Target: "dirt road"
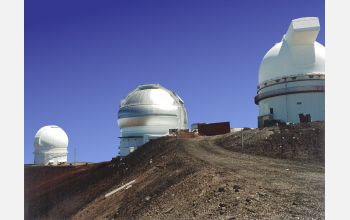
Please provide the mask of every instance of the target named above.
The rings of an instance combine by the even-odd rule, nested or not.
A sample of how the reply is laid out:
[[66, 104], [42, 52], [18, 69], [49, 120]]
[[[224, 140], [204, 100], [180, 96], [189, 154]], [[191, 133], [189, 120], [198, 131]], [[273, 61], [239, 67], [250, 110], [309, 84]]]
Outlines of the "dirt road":
[[[250, 137], [244, 150], [239, 147], [238, 133], [212, 137], [202, 137], [190, 139], [179, 139], [168, 137], [152, 141], [123, 159], [117, 158], [113, 161], [100, 164], [88, 165], [72, 175], [54, 174], [60, 177], [59, 182], [52, 180], [45, 180], [45, 176], [40, 176], [43, 167], [29, 167], [25, 171], [26, 196], [25, 194], [26, 219], [173, 219], [324, 219], [324, 165], [322, 160], [324, 149], [323, 135], [324, 127], [312, 124], [305, 127], [287, 128], [283, 130], [278, 128], [246, 131]], [[132, 185], [106, 198], [105, 194], [134, 180]], [[30, 187], [39, 184], [45, 184], [45, 187]], [[283, 150], [280, 142], [283, 138]], [[61, 173], [68, 173], [65, 169]]]

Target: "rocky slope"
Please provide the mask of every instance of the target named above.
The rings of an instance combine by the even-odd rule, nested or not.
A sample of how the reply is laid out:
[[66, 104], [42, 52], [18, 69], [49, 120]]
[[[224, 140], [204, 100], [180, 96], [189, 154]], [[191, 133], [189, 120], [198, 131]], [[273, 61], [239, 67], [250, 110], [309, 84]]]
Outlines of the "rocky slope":
[[[315, 122], [303, 125], [247, 130], [243, 131], [243, 146], [240, 132], [217, 136], [182, 139], [167, 137], [151, 141], [124, 159], [117, 158], [109, 162], [77, 166], [57, 167], [25, 166], [25, 219], [32, 219], [324, 219], [324, 124]], [[133, 184], [106, 198], [105, 194], [133, 180]]]

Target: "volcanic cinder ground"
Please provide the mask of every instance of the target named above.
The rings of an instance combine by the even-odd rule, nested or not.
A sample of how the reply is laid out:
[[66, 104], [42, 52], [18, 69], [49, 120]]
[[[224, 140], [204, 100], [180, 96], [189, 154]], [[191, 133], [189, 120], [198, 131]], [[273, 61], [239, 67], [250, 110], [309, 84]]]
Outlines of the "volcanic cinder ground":
[[[315, 122], [306, 124], [248, 130], [243, 130], [244, 145], [241, 144], [241, 132], [209, 137], [183, 138], [167, 137], [152, 141], [123, 159], [118, 157], [107, 162], [86, 165], [49, 167], [25, 165], [25, 219], [221, 219], [324, 219], [324, 123]], [[133, 180], [135, 180], [131, 187], [121, 190], [105, 199], [105, 194]]]

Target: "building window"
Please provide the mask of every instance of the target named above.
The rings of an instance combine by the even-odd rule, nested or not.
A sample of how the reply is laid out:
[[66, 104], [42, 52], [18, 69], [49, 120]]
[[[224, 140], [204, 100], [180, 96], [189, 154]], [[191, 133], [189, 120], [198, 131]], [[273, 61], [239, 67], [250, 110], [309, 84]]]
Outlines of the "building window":
[[273, 114], [273, 108], [270, 108], [270, 114]]
[[297, 105], [301, 105], [303, 103], [301, 102], [297, 102]]

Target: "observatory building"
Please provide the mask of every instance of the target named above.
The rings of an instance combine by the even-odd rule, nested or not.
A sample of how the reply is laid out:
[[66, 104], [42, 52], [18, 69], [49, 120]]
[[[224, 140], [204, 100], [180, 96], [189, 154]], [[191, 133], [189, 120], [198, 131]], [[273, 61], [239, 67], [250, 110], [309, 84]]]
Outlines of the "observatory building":
[[56, 165], [62, 162], [67, 162], [67, 155], [68, 139], [67, 135], [63, 129], [55, 125], [48, 125], [50, 126], [45, 126], [38, 130], [36, 134], [34, 143], [35, 151], [34, 164], [42, 165], [46, 165], [51, 164]]
[[320, 28], [318, 17], [305, 17], [292, 20], [287, 32], [283, 37], [281, 42], [275, 44], [265, 55], [260, 65], [259, 74], [259, 82], [257, 94], [255, 98], [255, 102], [259, 107], [258, 126], [263, 127], [274, 121], [278, 121], [294, 123], [298, 123], [306, 120], [307, 121], [324, 121], [325, 103], [324, 93], [325, 89], [325, 47], [316, 41]]
[[174, 92], [169, 90], [158, 84], [144, 84], [146, 85], [141, 85], [127, 95], [125, 99], [121, 101], [120, 108], [118, 114], [118, 125], [120, 129], [120, 143], [119, 152], [120, 156], [125, 156], [137, 149], [140, 146], [146, 143], [151, 139], [155, 139], [169, 134], [169, 129], [187, 129], [187, 113], [182, 99]]

